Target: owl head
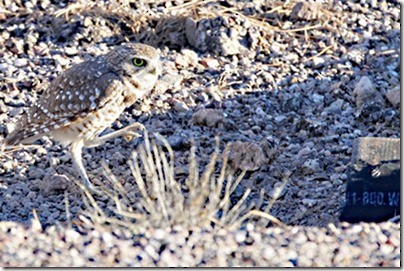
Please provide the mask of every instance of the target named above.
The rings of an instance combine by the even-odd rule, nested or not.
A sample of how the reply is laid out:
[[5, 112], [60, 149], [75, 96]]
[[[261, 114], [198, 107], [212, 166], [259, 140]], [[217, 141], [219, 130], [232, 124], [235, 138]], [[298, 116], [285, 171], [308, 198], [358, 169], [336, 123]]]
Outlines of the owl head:
[[157, 81], [159, 76], [161, 73], [161, 67], [159, 51], [153, 47], [143, 44], [131, 43], [133, 44], [124, 44], [109, 52], [106, 56], [107, 62], [111, 64], [111, 69], [121, 76], [125, 77], [137, 85], [143, 90], [151, 90]]

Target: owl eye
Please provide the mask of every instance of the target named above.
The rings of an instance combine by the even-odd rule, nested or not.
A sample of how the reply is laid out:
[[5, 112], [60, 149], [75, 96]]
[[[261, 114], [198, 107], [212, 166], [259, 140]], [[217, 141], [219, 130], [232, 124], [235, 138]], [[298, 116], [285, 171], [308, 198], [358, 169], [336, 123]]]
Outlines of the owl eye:
[[132, 59], [133, 64], [137, 67], [142, 67], [146, 65], [148, 63], [144, 60], [139, 58], [133, 58], [133, 61]]

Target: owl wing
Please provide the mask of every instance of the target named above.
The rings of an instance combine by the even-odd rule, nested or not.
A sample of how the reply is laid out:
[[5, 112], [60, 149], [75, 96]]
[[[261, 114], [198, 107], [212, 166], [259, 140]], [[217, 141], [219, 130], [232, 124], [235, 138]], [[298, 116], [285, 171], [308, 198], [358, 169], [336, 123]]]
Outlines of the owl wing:
[[101, 107], [117, 97], [119, 91], [123, 91], [123, 85], [118, 75], [109, 69], [101, 58], [78, 64], [67, 70], [55, 79], [43, 93], [40, 99], [31, 107], [26, 112], [17, 123], [15, 128], [5, 139], [5, 144], [10, 145], [14, 145], [18, 143], [23, 143], [32, 142], [51, 131], [67, 125]]

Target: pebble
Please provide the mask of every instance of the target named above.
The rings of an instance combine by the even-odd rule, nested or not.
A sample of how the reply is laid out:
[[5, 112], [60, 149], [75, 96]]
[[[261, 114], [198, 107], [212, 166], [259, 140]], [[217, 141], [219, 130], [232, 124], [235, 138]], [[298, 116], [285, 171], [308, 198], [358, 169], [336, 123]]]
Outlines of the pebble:
[[196, 52], [192, 50], [187, 49], [183, 49], [176, 59], [175, 62], [176, 64], [181, 66], [184, 67], [195, 66], [198, 62], [198, 56]]
[[230, 150], [229, 159], [230, 164], [233, 168], [248, 171], [253, 171], [257, 170], [262, 166], [268, 161], [262, 148], [257, 144], [253, 142], [245, 142], [237, 141], [231, 144]]
[[58, 55], [54, 55], [53, 58], [56, 62], [56, 64], [64, 67], [67, 66], [69, 66], [70, 62], [70, 60], [66, 58], [61, 55], [57, 54]]
[[4, 72], [8, 69], [9, 65], [6, 63], [0, 63], [0, 71]]
[[49, 159], [49, 163], [51, 167], [56, 167], [59, 163], [60, 165], [60, 159], [56, 157], [52, 157]]
[[356, 85], [354, 91], [353, 89], [353, 94], [355, 99], [356, 105], [359, 108], [363, 105], [369, 101], [373, 101], [377, 99], [378, 97], [380, 100], [380, 93], [376, 91], [369, 77], [365, 76], [364, 75]]
[[236, 242], [241, 243], [245, 242], [246, 238], [245, 233], [241, 231], [240, 231], [235, 234], [235, 238]]
[[341, 114], [342, 110], [342, 107], [344, 103], [344, 100], [340, 99], [335, 100], [337, 101], [332, 102], [329, 106], [324, 109], [324, 112], [334, 114]]
[[323, 66], [325, 66], [323, 65], [327, 62], [323, 59], [325, 58], [320, 57], [316, 57], [312, 60], [313, 62], [313, 67], [315, 68], [319, 68]]
[[28, 61], [27, 59], [19, 58], [14, 61], [14, 66], [19, 67], [17, 68], [22, 68], [27, 66], [28, 65]]
[[400, 85], [397, 85], [397, 86], [393, 88], [386, 93], [386, 97], [387, 99], [393, 106], [398, 108], [400, 105], [400, 98], [401, 94]]
[[174, 88], [174, 89], [179, 87], [184, 78], [184, 76], [177, 74], [166, 74], [161, 78], [161, 82], [162, 81], [166, 83], [167, 83], [170, 88]]
[[316, 204], [317, 200], [313, 199], [303, 199], [302, 202], [303, 204], [308, 206], [310, 207]]
[[67, 47], [66, 49], [65, 47], [65, 51], [66, 55], [71, 56], [77, 55], [78, 52], [77, 48], [73, 47]]
[[307, 21], [313, 20], [321, 16], [321, 7], [318, 3], [312, 2], [302, 1], [304, 2], [299, 2], [295, 4], [290, 14], [291, 19], [300, 19], [309, 20]]
[[220, 65], [219, 61], [217, 59], [209, 58], [203, 58], [205, 59], [201, 59], [200, 62], [205, 68], [212, 68], [214, 69], [219, 67]]
[[201, 109], [194, 113], [192, 117], [192, 122], [193, 120], [194, 125], [200, 125], [210, 127], [216, 127], [220, 124], [223, 124], [225, 120], [224, 117], [223, 112], [222, 110], [210, 109]]
[[175, 100], [174, 103], [174, 110], [178, 111], [179, 112], [184, 112], [189, 110], [189, 108], [185, 103], [181, 101]]
[[48, 196], [53, 194], [57, 194], [61, 191], [65, 191], [67, 188], [70, 182], [69, 178], [67, 176], [59, 174], [54, 174], [49, 176], [46, 176], [45, 178], [42, 182], [40, 189], [43, 191], [44, 195]]
[[3, 164], [3, 169], [7, 170], [5, 171], [11, 171], [14, 167], [15, 165], [16, 164], [12, 162], [14, 161], [8, 161], [4, 163]]

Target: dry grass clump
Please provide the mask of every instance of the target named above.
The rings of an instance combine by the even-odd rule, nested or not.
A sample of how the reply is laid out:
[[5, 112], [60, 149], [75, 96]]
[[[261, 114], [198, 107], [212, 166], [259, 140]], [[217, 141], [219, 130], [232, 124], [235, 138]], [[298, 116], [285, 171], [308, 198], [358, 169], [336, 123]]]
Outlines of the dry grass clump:
[[[115, 0], [106, 2], [88, 1], [80, 0], [75, 3], [70, 4], [65, 8], [58, 10], [54, 13], [55, 18], [63, 18], [68, 21], [75, 16], [81, 15], [85, 17], [104, 19], [106, 24], [124, 41], [133, 40], [140, 41], [155, 46], [166, 45], [173, 48], [181, 48], [187, 44], [186, 31], [186, 22], [187, 18], [191, 18], [196, 21], [203, 19], [219, 17], [228, 18], [235, 16], [240, 17], [243, 21], [247, 21], [256, 28], [261, 30], [263, 35], [271, 35], [275, 32], [289, 33], [290, 35], [294, 35], [299, 32], [321, 28], [323, 24], [309, 24], [296, 27], [284, 26], [279, 18], [290, 14], [294, 6], [298, 1], [285, 2], [283, 1], [264, 1], [258, 8], [254, 3], [244, 2], [234, 2], [233, 6], [209, 0], [201, 0], [185, 1], [176, 5], [169, 3], [171, 1], [129, 1]], [[164, 14], [157, 11], [158, 7], [164, 7]], [[328, 12], [324, 8], [323, 13]], [[262, 12], [257, 12], [256, 8]]]
[[114, 192], [103, 189], [100, 196], [106, 196], [113, 200], [115, 206], [109, 206], [107, 210], [101, 209], [92, 195], [81, 186], [85, 193], [84, 201], [87, 206], [87, 212], [81, 217], [83, 221], [100, 225], [111, 224], [115, 226], [119, 225], [134, 230], [140, 227], [171, 227], [177, 225], [188, 227], [205, 227], [211, 225], [231, 230], [239, 227], [241, 223], [252, 217], [265, 219], [267, 224], [269, 219], [274, 224], [283, 225], [280, 221], [267, 213], [259, 211], [262, 201], [262, 196], [257, 204], [247, 204], [247, 199], [251, 191], [248, 188], [236, 203], [232, 204], [231, 195], [245, 175], [245, 170], [235, 177], [227, 168], [229, 145], [225, 149], [222, 156], [222, 163], [218, 176], [214, 173], [219, 160], [219, 144], [217, 139], [216, 148], [202, 174], [199, 174], [199, 168], [195, 153], [195, 147], [192, 147], [189, 159], [189, 174], [182, 186], [175, 178], [174, 167], [174, 154], [168, 142], [161, 135], [156, 135], [158, 142], [154, 139], [150, 139], [146, 132], [144, 143], [140, 145], [128, 163], [140, 192], [140, 197], [130, 197], [127, 192], [107, 168], [106, 170], [108, 178], [114, 185]]
[[[201, 0], [181, 1], [137, 1], [127, 0], [93, 1], [78, 0], [63, 7], [53, 6], [52, 11], [35, 9], [31, 12], [26, 9], [22, 2], [17, 1], [18, 11], [14, 14], [10, 12], [4, 12], [7, 23], [18, 23], [17, 19], [26, 16], [28, 21], [35, 21], [46, 31], [48, 35], [56, 37], [74, 35], [77, 31], [69, 31], [75, 27], [77, 22], [83, 22], [84, 27], [97, 29], [90, 35], [98, 35], [92, 42], [100, 41], [106, 37], [114, 37], [113, 43], [118, 43], [130, 41], [140, 41], [158, 47], [162, 45], [177, 49], [189, 45], [186, 36], [186, 20], [191, 19], [197, 23], [204, 19], [210, 19], [220, 17], [232, 22], [238, 17], [240, 22], [246, 22], [259, 31], [260, 40], [269, 40], [276, 32], [294, 37], [303, 37], [308, 41], [312, 32], [316, 30], [326, 29], [328, 31], [338, 31], [335, 27], [331, 26], [329, 21], [338, 17], [338, 13], [332, 11], [332, 7], [327, 4], [323, 4], [318, 8], [321, 15], [316, 20], [291, 23], [281, 18], [290, 16], [298, 0], [288, 1], [260, 1], [256, 2], [242, 1], [232, 1], [228, 3], [224, 1]], [[264, 47], [270, 46], [267, 41], [260, 45]], [[105, 31], [104, 25], [112, 31]], [[89, 35], [86, 31], [84, 35]]]

